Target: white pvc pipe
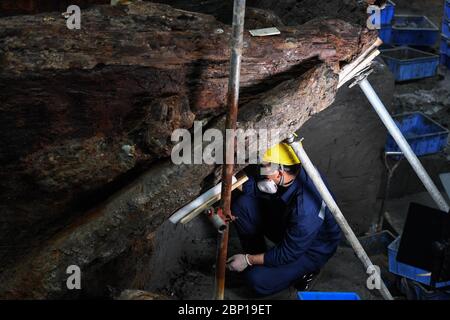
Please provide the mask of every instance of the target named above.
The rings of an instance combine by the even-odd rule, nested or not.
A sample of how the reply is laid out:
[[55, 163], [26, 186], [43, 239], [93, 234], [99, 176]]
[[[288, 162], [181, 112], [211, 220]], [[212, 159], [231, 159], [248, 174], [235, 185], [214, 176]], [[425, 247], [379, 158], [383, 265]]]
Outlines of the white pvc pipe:
[[389, 132], [418, 176], [441, 211], [449, 212], [449, 206], [428, 174], [418, 158], [413, 151], [382, 102], [366, 78], [358, 83], [364, 93], [372, 105]]
[[357, 238], [331, 194], [322, 179], [321, 175], [314, 166], [308, 156], [299, 142], [294, 142], [292, 137], [288, 140], [301, 162], [302, 166], [320, 194], [323, 200], [339, 225], [347, 240], [349, 242], [357, 256], [363, 264], [366, 272], [370, 270], [375, 272], [375, 276], [380, 280], [380, 286], [379, 291], [385, 300], [393, 300], [392, 296], [382, 280], [381, 276], [376, 269]]
[[[174, 224], [177, 223], [187, 215], [191, 212], [199, 207], [208, 200], [215, 196], [219, 195], [221, 192], [222, 182], [207, 191], [185, 206], [181, 208], [172, 215], [168, 220]], [[236, 183], [237, 180], [233, 175], [232, 180], [232, 185]]]

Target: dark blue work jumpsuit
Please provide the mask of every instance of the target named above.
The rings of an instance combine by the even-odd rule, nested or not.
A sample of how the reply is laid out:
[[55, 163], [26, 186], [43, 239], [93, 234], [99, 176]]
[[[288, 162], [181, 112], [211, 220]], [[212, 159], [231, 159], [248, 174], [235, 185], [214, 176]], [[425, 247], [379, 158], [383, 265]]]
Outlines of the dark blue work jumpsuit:
[[[317, 271], [326, 263], [335, 252], [340, 241], [341, 235], [340, 229], [310, 179], [302, 169], [294, 181], [288, 188], [280, 188], [276, 194], [272, 195], [262, 193], [257, 187], [255, 179], [251, 177], [243, 187], [243, 194], [232, 200], [232, 213], [237, 217], [235, 224], [245, 253], [254, 254], [264, 253], [264, 265], [252, 266], [246, 269], [245, 274], [250, 287], [260, 295], [269, 295], [285, 289], [305, 274]], [[264, 235], [277, 245], [267, 251]]]

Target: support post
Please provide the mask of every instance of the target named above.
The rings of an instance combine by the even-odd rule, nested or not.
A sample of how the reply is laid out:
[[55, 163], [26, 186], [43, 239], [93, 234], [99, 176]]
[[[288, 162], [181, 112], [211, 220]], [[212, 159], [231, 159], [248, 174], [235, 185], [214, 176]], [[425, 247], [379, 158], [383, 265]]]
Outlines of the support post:
[[449, 207], [446, 201], [428, 174], [418, 158], [399, 129], [384, 105], [376, 93], [367, 79], [367, 76], [363, 76], [362, 80], [357, 80], [360, 87], [370, 102], [380, 118], [395, 141], [414, 170], [437, 205], [439, 209], [445, 212], [449, 212]]
[[[245, 0], [234, 0], [232, 30], [230, 72], [228, 85], [227, 102], [228, 109], [226, 120], [226, 126], [224, 154], [225, 160], [223, 165], [221, 198], [222, 202], [221, 206], [225, 217], [231, 220], [231, 203], [232, 181], [234, 166], [234, 152], [235, 136], [238, 108], [239, 93], [240, 71], [243, 43], [244, 22], [245, 12]], [[229, 228], [227, 227], [220, 238], [219, 251], [217, 255], [216, 270], [216, 300], [224, 300], [225, 277], [225, 273], [228, 243], [228, 238]]]
[[379, 290], [382, 296], [386, 300], [393, 300], [392, 296], [382, 280], [381, 275], [378, 271], [379, 269], [375, 268], [373, 264], [362, 246], [342, 213], [322, 179], [321, 175], [314, 166], [299, 141], [294, 141], [294, 137], [292, 134], [287, 140], [299, 158], [304, 169], [313, 182], [326, 205], [333, 215], [341, 229], [344, 235], [358, 257], [365, 267], [365, 271], [371, 270], [371, 272], [375, 272], [375, 276], [379, 277], [380, 282], [380, 286]]

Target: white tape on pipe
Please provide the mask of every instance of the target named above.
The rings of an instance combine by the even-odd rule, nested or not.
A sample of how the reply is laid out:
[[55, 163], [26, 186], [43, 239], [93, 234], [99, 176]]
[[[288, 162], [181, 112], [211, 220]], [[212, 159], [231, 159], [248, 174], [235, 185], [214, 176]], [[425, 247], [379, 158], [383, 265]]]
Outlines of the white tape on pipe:
[[[208, 200], [217, 195], [221, 194], [222, 183], [219, 184], [210, 189], [185, 206], [181, 208], [172, 215], [168, 220], [174, 224], [176, 224], [182, 219], [191, 212], [199, 207]], [[232, 180], [232, 184], [236, 184], [237, 180], [233, 175]]]

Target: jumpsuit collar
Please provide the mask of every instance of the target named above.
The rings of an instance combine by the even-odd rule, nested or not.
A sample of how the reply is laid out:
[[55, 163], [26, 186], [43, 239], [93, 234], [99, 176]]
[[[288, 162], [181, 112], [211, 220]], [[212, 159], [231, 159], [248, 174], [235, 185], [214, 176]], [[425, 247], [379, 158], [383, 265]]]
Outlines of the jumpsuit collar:
[[287, 204], [289, 203], [293, 195], [296, 194], [300, 187], [300, 177], [303, 172], [303, 170], [301, 170], [301, 171], [298, 175], [293, 182], [280, 197], [283, 202]]

